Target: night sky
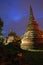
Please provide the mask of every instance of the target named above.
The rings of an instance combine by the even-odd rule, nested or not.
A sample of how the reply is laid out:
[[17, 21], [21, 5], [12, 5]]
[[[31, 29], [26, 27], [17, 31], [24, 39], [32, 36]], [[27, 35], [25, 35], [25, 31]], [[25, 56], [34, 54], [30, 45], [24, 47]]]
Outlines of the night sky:
[[2, 19], [4, 23], [3, 31], [2, 31], [4, 35], [7, 35], [11, 27], [13, 31], [14, 31], [19, 35], [21, 35], [25, 32], [27, 24], [28, 24], [29, 20], [30, 9], [30, 5], [31, 5], [33, 10], [34, 16], [36, 20], [39, 24], [40, 25], [40, 29], [43, 30], [43, 0], [0, 0], [0, 16]]

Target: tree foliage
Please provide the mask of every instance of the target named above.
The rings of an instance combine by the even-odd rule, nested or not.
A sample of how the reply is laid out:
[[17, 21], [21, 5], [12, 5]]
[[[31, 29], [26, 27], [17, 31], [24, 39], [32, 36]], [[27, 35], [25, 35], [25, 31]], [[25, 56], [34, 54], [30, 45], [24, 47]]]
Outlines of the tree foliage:
[[2, 34], [1, 31], [2, 33], [3, 22], [1, 18], [0, 19], [0, 35]]
[[3, 26], [3, 22], [1, 18], [0, 19], [0, 28], [4, 27]]

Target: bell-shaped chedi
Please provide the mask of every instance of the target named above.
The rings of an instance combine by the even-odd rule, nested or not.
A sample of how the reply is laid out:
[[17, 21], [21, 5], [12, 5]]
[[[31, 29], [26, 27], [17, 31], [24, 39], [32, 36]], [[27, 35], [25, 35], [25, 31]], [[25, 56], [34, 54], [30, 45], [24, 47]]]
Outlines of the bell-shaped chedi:
[[13, 29], [10, 29], [10, 34], [9, 32], [8, 37], [10, 37], [11, 39], [11, 37], [15, 40], [17, 41], [21, 39], [20, 38], [16, 33], [11, 30]]
[[12, 31], [12, 30], [11, 28], [7, 38], [5, 38], [4, 43], [6, 45], [8, 45], [10, 43], [15, 43], [19, 41], [20, 39], [20, 38], [16, 33]]
[[27, 26], [25, 34], [22, 36], [21, 43], [21, 48], [25, 50], [36, 48], [34, 49], [38, 49], [38, 44], [40, 43], [40, 39], [41, 35], [39, 33], [39, 27], [37, 21], [36, 23], [33, 13], [31, 5], [30, 7], [30, 11], [29, 24]]

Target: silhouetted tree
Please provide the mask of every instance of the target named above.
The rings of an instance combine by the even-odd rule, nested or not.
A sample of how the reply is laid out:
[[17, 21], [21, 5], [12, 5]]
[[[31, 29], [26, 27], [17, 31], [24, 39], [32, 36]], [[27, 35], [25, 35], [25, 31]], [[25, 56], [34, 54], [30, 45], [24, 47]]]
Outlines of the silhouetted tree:
[[2, 36], [3, 38], [2, 34], [2, 32], [3, 22], [1, 18], [0, 17], [0, 44], [2, 45], [3, 40]]
[[1, 33], [3, 25], [3, 22], [1, 18], [0, 19], [0, 35]]

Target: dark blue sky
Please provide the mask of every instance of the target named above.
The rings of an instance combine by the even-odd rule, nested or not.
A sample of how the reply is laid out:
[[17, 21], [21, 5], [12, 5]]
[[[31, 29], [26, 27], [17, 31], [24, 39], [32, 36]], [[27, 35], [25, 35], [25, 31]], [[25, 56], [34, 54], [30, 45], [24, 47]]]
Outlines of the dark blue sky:
[[8, 33], [10, 28], [14, 29], [12, 30], [14, 31], [19, 35], [21, 35], [25, 32], [26, 26], [29, 21], [28, 22], [30, 10], [29, 9], [31, 4], [33, 10], [34, 16], [36, 20], [39, 24], [40, 25], [40, 29], [43, 29], [43, 0], [0, 0], [0, 16], [4, 22], [3, 33], [7, 35], [7, 33]]

